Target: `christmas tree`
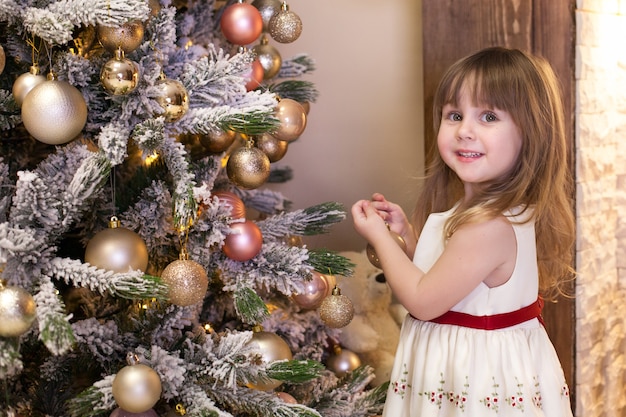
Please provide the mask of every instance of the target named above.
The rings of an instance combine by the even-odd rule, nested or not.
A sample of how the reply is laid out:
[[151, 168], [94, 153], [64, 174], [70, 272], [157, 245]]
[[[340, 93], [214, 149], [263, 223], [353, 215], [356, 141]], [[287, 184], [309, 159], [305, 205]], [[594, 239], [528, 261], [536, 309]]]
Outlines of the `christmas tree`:
[[305, 54], [284, 59], [275, 45], [296, 41], [303, 27], [299, 16], [280, 0], [231, 1], [197, 0], [0, 0], [0, 131], [0, 262], [2, 269], [0, 289], [0, 414], [18, 416], [369, 416], [381, 412], [386, 386], [370, 387], [372, 368], [353, 366], [347, 373], [324, 365], [335, 354], [339, 330], [351, 320], [351, 304], [336, 286], [335, 275], [350, 276], [352, 264], [337, 253], [305, 245], [306, 236], [325, 232], [346, 216], [342, 206], [329, 201], [303, 210], [290, 210], [290, 200], [262, 185], [291, 179], [291, 169], [274, 167], [306, 127], [307, 108], [318, 96], [314, 85], [298, 78], [314, 70], [314, 61]]

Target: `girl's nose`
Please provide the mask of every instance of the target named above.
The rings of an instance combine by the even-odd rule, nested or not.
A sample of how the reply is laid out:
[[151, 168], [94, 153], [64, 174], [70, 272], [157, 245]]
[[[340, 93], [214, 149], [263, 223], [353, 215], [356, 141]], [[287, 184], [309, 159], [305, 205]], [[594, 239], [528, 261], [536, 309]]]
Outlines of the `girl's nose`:
[[474, 136], [473, 126], [470, 120], [466, 119], [462, 119], [458, 124], [457, 129], [457, 140], [473, 140]]

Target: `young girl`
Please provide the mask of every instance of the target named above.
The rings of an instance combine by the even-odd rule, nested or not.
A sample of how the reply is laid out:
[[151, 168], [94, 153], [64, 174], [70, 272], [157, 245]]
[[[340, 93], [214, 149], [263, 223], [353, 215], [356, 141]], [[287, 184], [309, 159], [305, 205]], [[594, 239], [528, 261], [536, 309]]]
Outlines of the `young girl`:
[[[355, 228], [373, 247], [393, 292], [409, 313], [403, 325], [384, 412], [385, 417], [572, 416], [569, 393], [561, 366], [541, 321], [542, 298], [552, 298], [560, 292], [560, 284], [572, 277], [571, 265], [574, 236], [573, 212], [561, 100], [556, 78], [546, 61], [514, 49], [488, 48], [459, 61], [446, 72], [434, 97], [434, 120], [437, 132], [437, 146], [414, 215], [415, 232], [400, 207], [375, 193], [371, 201], [359, 201], [351, 208]], [[391, 232], [399, 234], [406, 242], [406, 253]]]

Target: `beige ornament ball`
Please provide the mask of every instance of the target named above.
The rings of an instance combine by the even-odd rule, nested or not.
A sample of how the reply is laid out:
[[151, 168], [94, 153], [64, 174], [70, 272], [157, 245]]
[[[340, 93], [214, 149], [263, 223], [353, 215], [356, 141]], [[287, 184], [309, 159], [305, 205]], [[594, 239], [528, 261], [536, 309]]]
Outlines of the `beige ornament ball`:
[[25, 128], [35, 139], [50, 145], [59, 145], [72, 141], [80, 134], [87, 120], [87, 108], [86, 103], [80, 91], [66, 81], [59, 80], [53, 75], [49, 74], [47, 80], [33, 87], [24, 98], [21, 110], [22, 120]]
[[181, 82], [172, 79], [162, 78], [155, 83], [155, 86], [158, 87], [161, 93], [156, 99], [164, 111], [161, 115], [165, 117], [165, 122], [174, 122], [180, 119], [187, 111], [189, 107], [189, 101], [187, 91]]
[[226, 167], [227, 175], [232, 182], [239, 187], [245, 189], [256, 189], [265, 183], [269, 177], [270, 173], [270, 161], [268, 157], [264, 152], [257, 148], [247, 146], [239, 148], [232, 153], [228, 159]]
[[306, 128], [307, 118], [306, 113], [302, 105], [296, 101], [291, 99], [281, 99], [275, 109], [275, 115], [280, 123], [279, 127], [270, 134], [280, 140], [290, 142], [299, 138]]
[[133, 51], [139, 47], [143, 41], [145, 29], [143, 23], [139, 20], [128, 22], [118, 27], [114, 27], [99, 25], [97, 29], [97, 36], [99, 41], [106, 50], [112, 53], [120, 47], [126, 54]]
[[350, 323], [354, 316], [354, 307], [350, 299], [346, 296], [341, 294], [339, 287], [335, 287], [332, 292], [332, 294], [324, 299], [318, 309], [321, 320], [328, 326], [334, 328], [340, 328], [344, 327]]
[[326, 365], [337, 377], [342, 378], [348, 373], [353, 371], [363, 364], [357, 354], [350, 350], [342, 348], [338, 345], [333, 346], [333, 353], [327, 358]]
[[123, 95], [128, 94], [135, 90], [139, 81], [139, 66], [133, 61], [125, 58], [122, 49], [117, 49], [115, 57], [106, 62], [100, 72], [100, 81], [104, 88], [109, 94], [116, 95]]
[[102, 269], [113, 271], [119, 273], [127, 272], [130, 270], [140, 270], [145, 272], [148, 264], [148, 251], [145, 243], [141, 237], [136, 233], [127, 228], [121, 227], [120, 222], [117, 218], [113, 217], [109, 223], [109, 227], [95, 234], [88, 243], [85, 252], [85, 262]]
[[172, 304], [180, 306], [187, 306], [197, 304], [203, 300], [208, 288], [208, 278], [205, 269], [199, 264], [192, 260], [179, 259], [172, 262], [166, 266], [161, 275], [161, 279], [169, 286], [168, 299]]
[[22, 288], [14, 286], [7, 286], [5, 280], [0, 280], [0, 337], [16, 337], [21, 335], [27, 331], [31, 326], [36, 317], [36, 304], [31, 294]]
[[21, 75], [14, 81], [12, 88], [12, 94], [17, 105], [21, 107], [26, 96], [34, 87], [46, 81], [46, 77], [40, 74], [40, 70], [37, 64], [33, 64], [30, 68], [28, 72]]
[[286, 154], [288, 150], [289, 142], [279, 140], [273, 136], [269, 134], [263, 134], [255, 138], [255, 146], [266, 154], [270, 161], [270, 163], [276, 162], [282, 159]]
[[[274, 333], [264, 331], [259, 328], [256, 328], [249, 343], [257, 346], [261, 355], [261, 359], [265, 364], [269, 364], [275, 361], [282, 360], [293, 360], [293, 355], [289, 346], [282, 338]], [[248, 385], [249, 387], [255, 389], [265, 391], [271, 390], [276, 388], [282, 384], [282, 381], [271, 379], [271, 380]]]
[[132, 413], [142, 413], [148, 411], [157, 403], [161, 396], [162, 388], [159, 375], [151, 367], [141, 364], [134, 364], [122, 368], [116, 375], [112, 383], [112, 394], [119, 407]]

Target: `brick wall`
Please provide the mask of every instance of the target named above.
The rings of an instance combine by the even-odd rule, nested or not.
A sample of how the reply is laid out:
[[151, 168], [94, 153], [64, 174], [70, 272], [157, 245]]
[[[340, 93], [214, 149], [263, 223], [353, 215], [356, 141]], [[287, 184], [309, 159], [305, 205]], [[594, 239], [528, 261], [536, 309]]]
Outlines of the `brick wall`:
[[577, 353], [577, 396], [576, 417], [626, 417], [626, 92], [626, 0], [576, 0], [576, 116], [577, 247], [577, 267], [578, 271], [576, 311]]

